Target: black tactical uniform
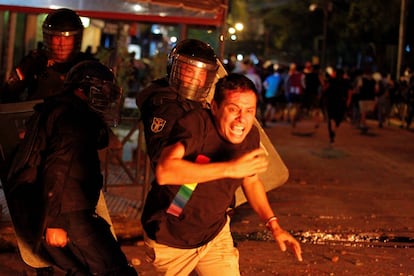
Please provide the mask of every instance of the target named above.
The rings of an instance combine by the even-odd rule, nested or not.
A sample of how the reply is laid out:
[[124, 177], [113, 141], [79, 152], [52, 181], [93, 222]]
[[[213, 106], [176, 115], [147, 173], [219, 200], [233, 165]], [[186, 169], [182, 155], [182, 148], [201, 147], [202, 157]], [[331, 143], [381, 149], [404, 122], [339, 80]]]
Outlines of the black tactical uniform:
[[150, 158], [152, 167], [155, 168], [156, 163], [163, 148], [169, 137], [170, 132], [176, 121], [189, 111], [194, 109], [203, 107], [202, 103], [188, 100], [179, 95], [177, 91], [170, 86], [167, 79], [163, 78], [152, 82], [152, 84], [141, 92], [137, 102], [140, 109], [142, 122], [143, 122], [144, 126], [147, 151]]
[[[96, 207], [103, 183], [98, 150], [107, 147], [109, 139], [109, 128], [104, 119], [109, 117], [105, 113], [115, 97], [120, 98], [120, 90], [114, 84], [114, 77], [110, 69], [98, 62], [82, 62], [73, 68], [65, 81], [63, 92], [48, 98], [42, 103], [35, 106], [36, 113], [32, 117], [34, 125], [30, 125], [22, 143], [19, 147], [11, 168], [5, 190], [16, 231], [33, 249], [38, 254], [70, 275], [137, 275], [134, 269], [129, 266], [126, 258], [111, 231], [110, 226], [103, 218], [96, 214]], [[62, 229], [67, 232], [68, 242], [65, 247], [57, 247], [49, 244], [45, 235], [47, 229]], [[78, 87], [85, 91], [83, 97], [78, 96]]]

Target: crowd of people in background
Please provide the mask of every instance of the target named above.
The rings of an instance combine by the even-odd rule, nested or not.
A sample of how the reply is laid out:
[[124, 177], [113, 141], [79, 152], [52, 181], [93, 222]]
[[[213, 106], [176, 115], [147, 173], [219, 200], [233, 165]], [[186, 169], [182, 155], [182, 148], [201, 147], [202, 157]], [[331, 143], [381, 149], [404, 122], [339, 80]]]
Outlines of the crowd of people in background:
[[[327, 123], [329, 139], [332, 144], [335, 140], [336, 130], [343, 121], [348, 121], [365, 133], [370, 129], [366, 119], [375, 120], [379, 129], [396, 123], [400, 128], [410, 129], [414, 115], [414, 75], [410, 68], [406, 69], [398, 80], [392, 78], [390, 73], [375, 71], [369, 66], [362, 68], [335, 68], [331, 67], [321, 68], [319, 64], [312, 64], [309, 60], [302, 64], [293, 63], [287, 64], [279, 64], [272, 61], [253, 63], [249, 57], [226, 69], [232, 72], [242, 72], [256, 83], [259, 77], [262, 82], [257, 86], [258, 91], [262, 91], [258, 117], [263, 127], [267, 127], [273, 122], [286, 122], [295, 127], [297, 121], [307, 113]], [[319, 123], [315, 120], [315, 128], [319, 127]]]

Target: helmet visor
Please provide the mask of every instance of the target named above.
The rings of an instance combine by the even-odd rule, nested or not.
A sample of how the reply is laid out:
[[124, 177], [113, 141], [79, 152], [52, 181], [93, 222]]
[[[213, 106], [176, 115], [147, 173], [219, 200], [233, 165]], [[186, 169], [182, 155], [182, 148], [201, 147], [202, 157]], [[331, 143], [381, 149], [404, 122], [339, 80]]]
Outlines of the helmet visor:
[[192, 100], [201, 102], [206, 100], [209, 91], [215, 80], [218, 64], [207, 63], [199, 60], [192, 59], [183, 55], [177, 55], [174, 61], [170, 75], [170, 84], [177, 89], [178, 93], [185, 98]]
[[99, 114], [101, 114], [108, 125], [116, 127], [118, 125], [120, 118], [120, 113], [122, 96], [122, 92], [121, 88], [112, 82], [108, 81], [103, 81], [92, 77], [91, 85], [90, 85], [88, 101], [90, 108]]

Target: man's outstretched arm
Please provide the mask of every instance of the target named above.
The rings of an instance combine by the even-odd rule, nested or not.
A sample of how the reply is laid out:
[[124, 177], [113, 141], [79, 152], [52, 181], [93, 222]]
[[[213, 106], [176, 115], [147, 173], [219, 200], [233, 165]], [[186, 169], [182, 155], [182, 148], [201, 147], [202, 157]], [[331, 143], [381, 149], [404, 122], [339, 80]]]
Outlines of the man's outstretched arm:
[[250, 176], [245, 178], [243, 182], [243, 190], [247, 199], [249, 203], [253, 209], [259, 216], [264, 222], [267, 228], [271, 231], [274, 238], [277, 243], [282, 251], [286, 251], [287, 247], [291, 247], [296, 256], [299, 261], [302, 261], [302, 252], [301, 247], [298, 241], [290, 234], [282, 228], [279, 224], [278, 220], [273, 211], [270, 205], [262, 182], [257, 174]]
[[225, 178], [241, 178], [263, 172], [267, 169], [268, 163], [267, 159], [264, 157], [263, 150], [259, 148], [243, 155], [236, 159], [225, 162], [206, 163], [202, 164], [185, 160], [183, 159], [185, 152], [185, 148], [183, 144], [178, 142], [163, 149], [157, 167], [156, 165], [155, 174], [157, 181], [160, 185], [181, 185], [187, 183], [200, 183]]

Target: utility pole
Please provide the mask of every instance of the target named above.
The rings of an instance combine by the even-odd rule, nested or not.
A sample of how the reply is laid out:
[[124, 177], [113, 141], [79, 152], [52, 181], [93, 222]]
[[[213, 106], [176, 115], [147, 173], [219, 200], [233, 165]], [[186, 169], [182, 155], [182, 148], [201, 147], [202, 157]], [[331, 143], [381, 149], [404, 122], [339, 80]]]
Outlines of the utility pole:
[[323, 14], [323, 19], [322, 40], [322, 47], [320, 55], [321, 61], [321, 67], [324, 68], [327, 66], [327, 47], [328, 31], [329, 15], [332, 10], [333, 6], [332, 2], [328, 0], [323, 0], [325, 1], [317, 1], [320, 3], [314, 3], [309, 6], [309, 10], [312, 12], [319, 8], [322, 10]]
[[227, 34], [227, 18], [228, 12], [229, 0], [225, 0], [224, 2], [225, 6], [222, 17], [223, 15], [222, 23], [219, 29], [220, 29], [219, 43], [219, 47], [218, 51], [219, 55], [219, 59], [223, 60], [224, 59], [225, 47], [225, 42]]
[[327, 66], [326, 62], [326, 58], [327, 52], [326, 54], [327, 36], [328, 19], [329, 13], [328, 6], [326, 3], [323, 7], [323, 39], [322, 44], [321, 61], [321, 65], [323, 70], [325, 70], [326, 65]]
[[398, 50], [397, 63], [396, 74], [396, 78], [398, 81], [401, 75], [401, 68], [403, 55], [404, 47], [405, 34], [405, 30], [406, 4], [406, 0], [401, 0], [400, 22], [399, 27], [399, 35]]

